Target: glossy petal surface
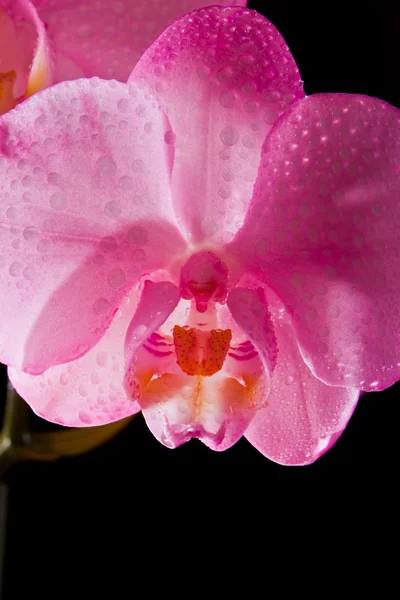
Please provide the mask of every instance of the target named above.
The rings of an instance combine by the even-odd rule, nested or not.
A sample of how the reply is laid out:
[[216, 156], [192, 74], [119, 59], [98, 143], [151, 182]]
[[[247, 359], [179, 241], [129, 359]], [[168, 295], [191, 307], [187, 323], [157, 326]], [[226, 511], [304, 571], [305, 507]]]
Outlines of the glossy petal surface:
[[[179, 289], [172, 283], [168, 281], [163, 281], [155, 282], [148, 280], [145, 282], [143, 291], [136, 311], [129, 326], [125, 340], [125, 354], [127, 377], [129, 380], [129, 372], [134, 366], [136, 353], [142, 344], [165, 322], [177, 305], [180, 298]], [[126, 381], [127, 387], [129, 390], [129, 381]]]
[[[24, 95], [28, 79], [30, 67], [34, 57], [37, 40], [37, 35], [36, 26], [30, 9], [32, 8], [29, 2], [17, 0], [0, 0], [0, 75], [14, 71], [15, 75], [15, 82], [13, 86], [13, 98], [16, 99]], [[3, 107], [1, 87], [0, 82], [0, 113], [6, 112], [5, 102]], [[6, 108], [9, 110], [14, 104]]]
[[163, 115], [151, 100], [124, 84], [92, 80], [59, 84], [28, 100], [0, 120], [0, 178], [1, 194], [0, 215], [1, 289], [3, 326], [0, 348], [1, 361], [35, 375], [52, 366], [75, 359], [84, 354], [100, 340], [125, 294], [144, 273], [160, 268], [184, 250], [184, 244], [174, 223], [169, 186], [172, 151], [171, 145], [163, 142], [168, 126]]
[[293, 316], [296, 335], [304, 358], [317, 377], [329, 384], [361, 388], [365, 390], [384, 389], [400, 377], [400, 264], [399, 260], [400, 226], [399, 194], [400, 190], [400, 112], [382, 101], [362, 96], [325, 94], [312, 96], [294, 105], [275, 127], [266, 142], [252, 205], [245, 225], [229, 249], [240, 258], [244, 270], [250, 269], [275, 290]]
[[227, 305], [235, 321], [253, 344], [261, 356], [266, 373], [270, 378], [276, 365], [278, 349], [270, 313], [262, 288], [254, 289], [248, 289], [240, 287], [236, 287], [228, 294]]
[[261, 146], [274, 121], [293, 100], [304, 96], [298, 71], [290, 52], [282, 37], [272, 24], [254, 11], [238, 8], [211, 7], [194, 12], [178, 20], [164, 32], [143, 56], [129, 78], [150, 89], [168, 115], [175, 138], [176, 153], [172, 183], [174, 204], [179, 222], [189, 238], [195, 242], [220, 243], [230, 241], [241, 225], [251, 197], [259, 163]]
[[48, 369], [44, 374], [36, 376], [17, 371], [12, 368], [8, 369], [9, 378], [17, 391], [29, 404], [36, 414], [52, 422], [67, 426], [82, 427], [100, 425], [121, 419], [140, 411], [140, 406], [126, 395], [123, 385], [125, 366], [123, 341], [138, 299], [135, 288], [130, 295], [124, 299], [105, 335], [90, 351], [75, 361]]
[[[183, 14], [208, 4], [203, 0], [103, 0], [99, 1], [87, 0], [34, 0], [40, 15], [48, 28], [50, 38], [58, 55], [56, 63], [58, 70], [57, 77], [59, 81], [65, 76], [78, 76], [79, 70], [87, 77], [98, 76], [107, 79], [114, 78], [125, 82], [138, 59], [167, 26]], [[244, 0], [220, 0], [219, 4], [245, 5]]]
[[277, 363], [272, 376], [272, 384], [267, 406], [257, 411], [245, 434], [246, 438], [263, 454], [275, 462], [288, 465], [302, 465], [312, 463], [335, 443], [345, 428], [356, 406], [359, 394], [357, 389], [327, 386], [315, 377], [303, 361], [296, 342], [295, 332], [288, 315], [278, 303], [274, 301], [273, 322], [279, 351]]

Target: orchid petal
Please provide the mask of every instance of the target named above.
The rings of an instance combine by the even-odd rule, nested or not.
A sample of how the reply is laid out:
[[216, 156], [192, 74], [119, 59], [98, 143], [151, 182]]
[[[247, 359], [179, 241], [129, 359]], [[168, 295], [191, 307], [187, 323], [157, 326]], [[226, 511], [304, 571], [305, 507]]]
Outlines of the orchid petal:
[[180, 298], [179, 288], [169, 281], [161, 281], [154, 282], [146, 279], [144, 288], [136, 311], [129, 326], [125, 340], [125, 353], [127, 376], [129, 379], [129, 371], [133, 366], [136, 353], [140, 347], [152, 333], [162, 325], [176, 307]]
[[[23, 97], [28, 87], [28, 94], [44, 89], [51, 83], [52, 77], [50, 55], [46, 33], [34, 6], [27, 0], [0, 0], [0, 115], [14, 107], [19, 98]], [[4, 76], [12, 74], [12, 81], [1, 81]], [[4, 86], [9, 83], [8, 98], [4, 98], [5, 93]]]
[[238, 8], [209, 7], [186, 15], [169, 27], [142, 57], [131, 74], [130, 81], [137, 82], [149, 89], [167, 113], [175, 138], [176, 151], [172, 183], [175, 208], [181, 228], [193, 242], [219, 243], [230, 241], [242, 222], [251, 197], [257, 172], [262, 144], [274, 121], [293, 100], [304, 96], [297, 67], [282, 37], [272, 24], [256, 12]]
[[362, 96], [324, 94], [309, 97], [290, 108], [276, 125], [266, 142], [253, 200], [245, 225], [228, 249], [241, 260], [243, 270], [249, 269], [276, 291], [293, 317], [297, 338], [304, 359], [317, 377], [328, 384], [374, 390], [386, 388], [400, 378], [400, 291], [399, 287], [400, 205], [398, 201], [400, 181], [400, 159], [399, 146], [400, 112], [382, 101]]
[[53, 64], [50, 47], [45, 27], [32, 3], [26, 0], [20, 0], [21, 4], [25, 6], [26, 13], [28, 13], [36, 27], [37, 38], [36, 47], [30, 69], [25, 96], [28, 97], [44, 89], [53, 83]]
[[0, 176], [1, 196], [0, 211], [1, 261], [0, 292], [3, 327], [0, 342], [0, 360], [18, 369], [36, 375], [53, 366], [81, 357], [100, 340], [125, 294], [144, 273], [162, 267], [184, 251], [185, 245], [176, 227], [170, 197], [170, 173], [172, 161], [172, 147], [163, 141], [169, 125], [153, 101], [134, 88], [119, 83], [93, 80], [62, 83], [34, 96], [3, 117], [0, 122]]
[[255, 289], [250, 289], [235, 287], [229, 294], [227, 300], [228, 307], [235, 321], [260, 354], [266, 373], [271, 376], [276, 365], [278, 350], [272, 321], [263, 290], [261, 288]]
[[21, 372], [9, 367], [8, 372], [10, 380], [17, 391], [39, 416], [60, 425], [78, 427], [101, 425], [130, 416], [141, 410], [137, 402], [127, 396], [123, 384], [125, 367], [123, 340], [139, 297], [139, 290], [134, 289], [123, 301], [110, 326], [101, 340], [85, 355], [70, 363], [52, 367], [41, 375], [35, 376]]
[[272, 376], [272, 388], [268, 398], [268, 405], [257, 412], [244, 435], [261, 453], [277, 463], [287, 465], [305, 465], [313, 462], [335, 443], [345, 428], [356, 406], [359, 394], [358, 390], [352, 388], [334, 387], [328, 386], [316, 378], [304, 362], [297, 346], [294, 329], [286, 312], [280, 311], [279, 318], [274, 318], [274, 324], [279, 350], [277, 364]]
[[[41, 18], [46, 24], [57, 55], [56, 64], [56, 72], [57, 82], [68, 76], [74, 76], [71, 63], [87, 77], [97, 76], [107, 79], [114, 78], [125, 82], [138, 59], [168, 25], [185, 13], [208, 4], [205, 0], [171, 0], [164, 2], [157, 0], [104, 0], [101, 4], [92, 0], [34, 0]], [[246, 5], [245, 0], [219, 0], [220, 4]]]

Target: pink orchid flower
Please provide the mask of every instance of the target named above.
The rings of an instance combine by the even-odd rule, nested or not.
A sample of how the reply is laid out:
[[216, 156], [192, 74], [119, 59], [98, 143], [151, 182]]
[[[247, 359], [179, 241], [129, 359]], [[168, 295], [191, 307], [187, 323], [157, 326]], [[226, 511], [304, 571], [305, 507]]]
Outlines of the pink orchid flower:
[[[131, 70], [141, 55], [171, 22], [187, 12], [211, 4], [203, 0], [117, 0], [104, 0], [101, 5], [91, 0], [0, 0], [0, 114], [7, 112], [23, 99], [57, 82], [79, 78], [97, 76], [107, 79], [113, 78], [126, 82]], [[246, 6], [246, 0], [220, 0], [221, 5]]]
[[297, 67], [281, 35], [270, 22], [250, 9], [209, 7], [185, 16], [169, 27], [139, 60], [127, 84], [96, 79], [62, 83], [38, 94], [2, 117], [0, 124], [1, 221], [1, 360], [9, 365], [9, 379], [38, 415], [59, 424], [78, 427], [104, 424], [142, 410], [150, 430], [165, 445], [173, 448], [194, 437], [216, 451], [227, 449], [243, 435], [261, 452], [278, 463], [296, 465], [311, 463], [333, 445], [343, 431], [357, 403], [360, 390], [381, 390], [399, 379], [399, 171], [400, 111], [380, 100], [358, 95], [324, 94], [305, 97]]

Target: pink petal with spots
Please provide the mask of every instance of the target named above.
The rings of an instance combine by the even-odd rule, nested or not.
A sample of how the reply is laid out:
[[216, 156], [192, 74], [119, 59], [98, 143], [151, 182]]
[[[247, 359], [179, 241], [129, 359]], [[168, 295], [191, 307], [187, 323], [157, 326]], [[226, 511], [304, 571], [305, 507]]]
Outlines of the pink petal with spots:
[[35, 26], [37, 38], [33, 58], [30, 65], [29, 75], [25, 92], [25, 98], [44, 89], [53, 84], [54, 68], [52, 50], [50, 46], [45, 27], [38, 14], [33, 4], [27, 0], [20, 0], [21, 6], [22, 4]]
[[[58, 70], [56, 74], [58, 81], [76, 75], [80, 72], [86, 77], [97, 76], [107, 79], [114, 78], [125, 82], [142, 53], [146, 50], [168, 25], [185, 13], [209, 4], [203, 0], [169, 0], [165, 1], [155, 0], [104, 0], [100, 3], [92, 0], [34, 0], [40, 15], [48, 28], [49, 35], [57, 54], [56, 66]], [[219, 0], [220, 5], [237, 5], [242, 6], [247, 3], [242, 0]]]
[[276, 365], [278, 349], [270, 313], [267, 304], [264, 293], [262, 288], [254, 289], [250, 289], [237, 287], [230, 291], [227, 300], [228, 307], [234, 319], [241, 329], [252, 343], [260, 355], [267, 375], [271, 376]]
[[[171, 282], [167, 281], [160, 281], [154, 282], [150, 280], [146, 280], [139, 304], [130, 324], [125, 339], [125, 355], [127, 376], [129, 379], [129, 372], [134, 365], [136, 352], [152, 333], [162, 325], [176, 307], [180, 298], [179, 288]], [[129, 382], [126, 381], [127, 387], [129, 391]]]
[[[32, 4], [26, 0], [0, 0], [0, 115], [10, 109], [15, 105], [16, 100], [24, 95], [26, 89], [31, 65], [35, 58], [35, 53], [39, 38], [41, 48], [47, 47], [46, 40], [42, 25]], [[14, 72], [8, 101], [6, 97], [5, 82], [1, 79], [4, 74]]]
[[163, 141], [168, 124], [152, 101], [133, 88], [123, 84], [93, 80], [59, 84], [26, 101], [0, 120], [0, 260], [0, 292], [2, 316], [0, 346], [1, 360], [17, 369], [38, 375], [48, 368], [80, 357], [96, 344], [104, 334], [125, 294], [143, 274], [167, 264], [184, 251], [185, 245], [176, 227], [170, 196], [170, 172], [172, 161], [172, 147]]
[[357, 404], [359, 393], [357, 389], [328, 386], [316, 378], [304, 362], [297, 345], [295, 332], [289, 316], [272, 292], [268, 290], [268, 299], [272, 301], [272, 316], [279, 350], [277, 363], [272, 376], [272, 386], [267, 406], [259, 410], [250, 424], [245, 436], [261, 453], [277, 463], [287, 465], [303, 465], [311, 463], [333, 446], [344, 430]]
[[186, 15], [169, 27], [142, 57], [129, 78], [150, 89], [168, 115], [175, 138], [176, 155], [172, 183], [175, 208], [181, 228], [192, 241], [220, 243], [230, 241], [241, 225], [252, 193], [260, 158], [261, 146], [274, 121], [293, 100], [304, 96], [297, 67], [282, 37], [272, 24], [256, 12], [240, 8], [210, 7]]
[[9, 368], [8, 372], [10, 380], [17, 391], [29, 404], [36, 414], [52, 422], [67, 426], [80, 427], [100, 425], [124, 418], [140, 411], [140, 406], [126, 395], [123, 385], [125, 366], [123, 341], [137, 303], [140, 291], [134, 288], [128, 297], [124, 299], [109, 328], [101, 340], [88, 352], [80, 358], [72, 362], [50, 368], [42, 375], [34, 376]]
[[294, 320], [294, 326], [303, 357], [316, 376], [328, 384], [373, 390], [386, 388], [400, 378], [400, 265], [399, 261], [400, 231], [399, 191], [400, 183], [400, 112], [382, 101], [362, 96], [324, 94], [309, 97], [293, 106], [277, 124], [266, 141], [253, 200], [245, 225], [230, 246], [230, 251], [241, 260], [243, 270], [252, 270], [280, 296]]

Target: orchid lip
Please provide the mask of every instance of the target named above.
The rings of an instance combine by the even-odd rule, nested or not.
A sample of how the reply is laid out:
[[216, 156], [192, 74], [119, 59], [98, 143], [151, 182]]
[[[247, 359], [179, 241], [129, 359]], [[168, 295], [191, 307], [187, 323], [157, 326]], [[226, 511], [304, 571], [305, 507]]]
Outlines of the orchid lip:
[[227, 423], [223, 422], [216, 433], [209, 432], [200, 424], [191, 425], [181, 428], [175, 425], [170, 425], [167, 418], [165, 418], [164, 428], [161, 437], [163, 444], [172, 449], [177, 447], [195, 438], [211, 441], [217, 447], [220, 445], [226, 434]]
[[[193, 438], [198, 438], [213, 449], [226, 449], [242, 435], [256, 411], [266, 404], [269, 387], [269, 363], [264, 365], [253, 335], [246, 335], [247, 317], [243, 318], [244, 330], [235, 316], [247, 311], [249, 320], [262, 318], [258, 326], [255, 320], [253, 327], [269, 328], [269, 315], [260, 291], [237, 290], [246, 296], [245, 301], [237, 306], [236, 294], [228, 304], [222, 299], [221, 288], [227, 287], [228, 270], [220, 267], [221, 262], [215, 253], [197, 253], [181, 269], [181, 285], [179, 289], [170, 282], [164, 281], [156, 282], [146, 281], [139, 304], [133, 317], [127, 334], [126, 347], [125, 389], [129, 397], [138, 402], [151, 432], [167, 447], [174, 448]], [[192, 289], [218, 290], [207, 302], [205, 311], [199, 314], [197, 297], [186, 298], [185, 275], [191, 274], [189, 281]], [[168, 310], [159, 311], [169, 297], [174, 299]], [[267, 343], [274, 344], [273, 337], [267, 337]], [[147, 326], [143, 318], [150, 319]], [[197, 268], [198, 281], [194, 277]], [[223, 296], [229, 291], [224, 289]]]

